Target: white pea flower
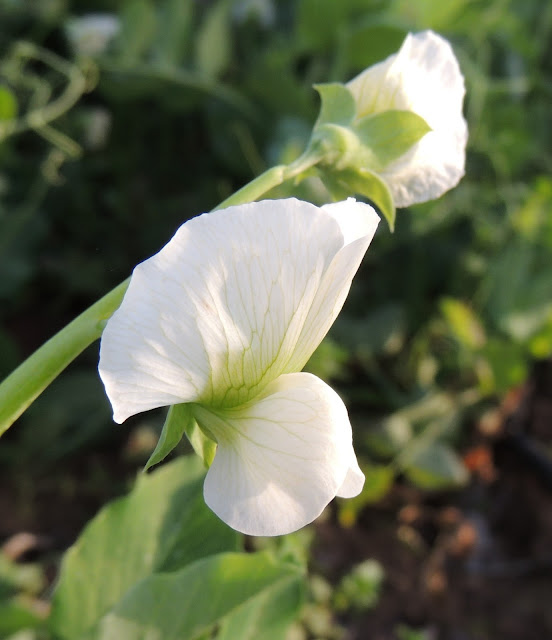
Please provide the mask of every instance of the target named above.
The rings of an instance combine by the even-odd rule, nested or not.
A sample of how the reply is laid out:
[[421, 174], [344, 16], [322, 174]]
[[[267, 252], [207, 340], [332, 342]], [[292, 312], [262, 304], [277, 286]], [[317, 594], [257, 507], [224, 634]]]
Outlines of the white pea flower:
[[246, 534], [270, 536], [289, 533], [313, 521], [335, 496], [352, 497], [361, 491], [364, 481], [353, 450], [351, 426], [343, 401], [324, 381], [301, 370], [323, 338], [342, 308], [355, 274], [375, 232], [379, 218], [370, 206], [350, 200], [320, 207], [294, 199], [254, 202], [199, 216], [183, 224], [170, 242], [157, 254], [136, 267], [123, 302], [108, 322], [101, 340], [99, 371], [118, 423], [139, 412], [163, 406], [186, 403], [200, 428], [218, 444], [204, 484], [204, 498], [211, 509], [231, 527]]
[[408, 35], [397, 53], [365, 70], [346, 85], [355, 98], [357, 106], [357, 119], [390, 110], [401, 110], [414, 112], [425, 120], [431, 129], [405, 153], [379, 172], [388, 185], [396, 206], [403, 207], [437, 198], [457, 184], [464, 174], [465, 150], [467, 139], [467, 126], [462, 114], [462, 104], [465, 91], [464, 80], [454, 53], [449, 43], [431, 30]]

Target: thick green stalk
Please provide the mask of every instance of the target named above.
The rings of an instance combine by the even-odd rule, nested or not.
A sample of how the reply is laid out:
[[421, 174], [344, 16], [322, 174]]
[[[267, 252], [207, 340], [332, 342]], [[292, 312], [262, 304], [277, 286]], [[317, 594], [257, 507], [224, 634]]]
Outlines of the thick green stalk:
[[323, 151], [317, 147], [315, 148], [309, 147], [306, 152], [289, 165], [278, 165], [267, 170], [256, 178], [219, 204], [214, 210], [222, 209], [230, 206], [254, 201], [267, 193], [273, 188], [282, 184], [287, 181], [300, 175], [318, 163], [324, 155]]
[[[26, 360], [0, 384], [0, 437], [56, 377], [88, 346], [101, 336], [106, 321], [120, 305], [130, 280], [127, 279], [85, 311], [48, 341]], [[313, 153], [306, 153], [290, 165], [282, 165], [271, 168], [243, 187], [215, 208], [220, 209], [231, 205], [242, 204], [256, 200], [275, 187], [305, 171], [319, 161], [320, 156]]]
[[4, 433], [37, 397], [84, 349], [101, 336], [106, 321], [118, 307], [131, 279], [127, 279], [81, 314], [38, 349], [5, 379], [0, 386], [0, 435]]

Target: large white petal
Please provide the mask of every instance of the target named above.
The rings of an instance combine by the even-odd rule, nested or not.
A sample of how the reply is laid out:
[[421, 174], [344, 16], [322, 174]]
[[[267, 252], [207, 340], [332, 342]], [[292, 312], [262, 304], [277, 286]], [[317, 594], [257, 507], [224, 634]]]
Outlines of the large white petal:
[[350, 465], [345, 478], [336, 495], [342, 498], [351, 498], [359, 495], [363, 488], [365, 481], [365, 477], [359, 466], [354, 450], [351, 450]]
[[[290, 199], [260, 202], [230, 208], [193, 219], [182, 226], [171, 241], [156, 255], [136, 267], [122, 305], [109, 321], [102, 337], [99, 371], [114, 409], [114, 419], [119, 422], [134, 414], [154, 407], [183, 402], [201, 402], [218, 406], [237, 406], [253, 397], [286, 368], [299, 342], [303, 340], [305, 322], [311, 327], [313, 313], [321, 307], [319, 290], [328, 291], [327, 273], [344, 244], [343, 230], [356, 224], [340, 222], [327, 211], [305, 202]], [[309, 338], [307, 351], [312, 352], [337, 314], [350, 284], [348, 277], [334, 283], [333, 306], [337, 309], [323, 322], [328, 325]], [[353, 202], [346, 206], [349, 218], [361, 217], [362, 206]]]
[[296, 348], [286, 367], [287, 372], [297, 371], [301, 370], [327, 333], [340, 311], [349, 292], [353, 277], [356, 273], [377, 228], [380, 218], [372, 207], [350, 198], [346, 201], [325, 205], [321, 208], [333, 217], [339, 225], [343, 236], [343, 246], [335, 255], [332, 261], [323, 275], [302, 329]]
[[401, 207], [438, 197], [458, 183], [464, 173], [465, 149], [467, 138], [467, 126], [462, 114], [462, 106], [465, 90], [463, 77], [451, 46], [445, 39], [430, 31], [426, 31], [413, 35], [409, 34], [398, 52], [380, 63], [368, 69], [349, 82], [348, 86], [355, 96], [358, 107], [358, 117], [391, 109], [409, 110], [424, 118], [432, 130], [421, 139], [412, 149], [386, 168], [382, 175], [388, 183], [396, 205]]
[[221, 519], [235, 529], [250, 535], [265, 536], [282, 535], [298, 529], [313, 521], [336, 495], [345, 482], [353, 456], [350, 422], [343, 402], [331, 388], [315, 376], [306, 372], [281, 375], [267, 387], [259, 399], [239, 408], [220, 411], [216, 414], [195, 404], [192, 409], [197, 422], [212, 433], [218, 441], [217, 453], [205, 479], [204, 492], [206, 503]]

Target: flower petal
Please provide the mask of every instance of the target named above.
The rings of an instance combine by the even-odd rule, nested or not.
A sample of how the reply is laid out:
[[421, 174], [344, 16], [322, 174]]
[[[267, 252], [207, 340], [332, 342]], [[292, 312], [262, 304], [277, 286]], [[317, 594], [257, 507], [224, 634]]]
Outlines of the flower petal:
[[359, 495], [363, 488], [365, 480], [365, 477], [358, 464], [354, 450], [351, 451], [350, 465], [344, 481], [338, 491], [336, 495], [342, 498], [351, 498]]
[[330, 328], [340, 311], [348, 294], [353, 278], [376, 231], [380, 218], [371, 206], [356, 201], [349, 197], [346, 201], [329, 204], [322, 207], [324, 211], [330, 214], [338, 223], [342, 233], [344, 245], [335, 255], [322, 278], [301, 332], [296, 348], [286, 367], [285, 372], [298, 371], [302, 369]]
[[[171, 241], [156, 255], [136, 267], [122, 305], [109, 321], [102, 337], [99, 371], [114, 409], [114, 419], [119, 422], [140, 411], [170, 404], [193, 402], [229, 407], [247, 402], [285, 370], [299, 342], [305, 338], [304, 326], [308, 319], [308, 356], [314, 350], [333, 321], [346, 295], [354, 270], [336, 274], [343, 280], [328, 283], [327, 271], [335, 272], [334, 259], [344, 245], [345, 217], [363, 219], [362, 208], [368, 205], [345, 204], [341, 222], [331, 212], [294, 199], [259, 202], [230, 208], [195, 218], [182, 226]], [[322, 328], [312, 319], [318, 308], [330, 314], [322, 320]], [[334, 296], [324, 308], [319, 289]], [[362, 256], [356, 251], [357, 263]]]
[[296, 373], [281, 375], [265, 389], [260, 399], [239, 408], [214, 412], [193, 404], [194, 416], [200, 425], [214, 435], [218, 442], [217, 453], [205, 479], [204, 492], [206, 503], [221, 519], [234, 529], [250, 535], [264, 536], [281, 535], [294, 531], [313, 521], [334, 497], [343, 484], [351, 463], [352, 441], [350, 422], [343, 402], [331, 388], [311, 373]]
[[391, 109], [409, 110], [424, 118], [432, 130], [427, 134], [405, 154], [386, 168], [381, 174], [388, 183], [396, 205], [400, 207], [436, 198], [457, 184], [464, 173], [465, 149], [467, 138], [467, 126], [462, 114], [462, 104], [465, 91], [464, 80], [452, 48], [447, 41], [431, 31], [426, 31], [413, 35], [409, 33], [398, 53], [371, 67], [352, 80], [347, 85], [357, 100], [358, 108], [358, 117]]

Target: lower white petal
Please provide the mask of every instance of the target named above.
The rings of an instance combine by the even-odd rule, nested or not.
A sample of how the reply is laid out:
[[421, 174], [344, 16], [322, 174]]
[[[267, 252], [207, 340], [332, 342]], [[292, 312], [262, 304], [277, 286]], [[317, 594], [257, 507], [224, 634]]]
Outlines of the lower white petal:
[[365, 477], [358, 464], [354, 451], [351, 446], [351, 462], [347, 473], [345, 479], [337, 493], [337, 497], [346, 498], [351, 498], [359, 495], [363, 488], [365, 480]]
[[314, 520], [343, 487], [351, 465], [352, 440], [351, 428], [346, 408], [339, 396], [319, 378], [307, 373], [283, 374], [267, 386], [260, 399], [238, 408], [214, 412], [197, 405], [193, 409], [196, 420], [218, 440], [218, 450], [205, 480], [204, 494], [207, 505], [231, 527], [246, 534], [260, 536], [283, 535], [299, 529]]

